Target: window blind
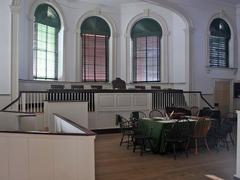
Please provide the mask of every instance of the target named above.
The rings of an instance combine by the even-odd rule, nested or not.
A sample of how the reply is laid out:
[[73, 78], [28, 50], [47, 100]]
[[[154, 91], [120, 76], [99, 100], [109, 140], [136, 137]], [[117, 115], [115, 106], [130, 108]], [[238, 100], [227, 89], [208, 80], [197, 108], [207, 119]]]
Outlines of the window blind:
[[210, 50], [209, 48], [210, 54], [210, 66], [215, 67], [228, 67], [228, 43], [226, 39], [224, 37], [210, 36], [209, 41]]

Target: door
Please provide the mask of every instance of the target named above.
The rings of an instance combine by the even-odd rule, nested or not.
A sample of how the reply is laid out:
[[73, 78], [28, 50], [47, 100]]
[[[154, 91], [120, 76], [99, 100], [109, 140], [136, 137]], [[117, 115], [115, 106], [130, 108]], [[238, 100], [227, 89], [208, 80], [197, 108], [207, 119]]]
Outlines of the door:
[[230, 111], [230, 81], [226, 80], [218, 80], [220, 81], [215, 81], [214, 96], [214, 102], [219, 104], [219, 110], [221, 111], [221, 115], [222, 115]]

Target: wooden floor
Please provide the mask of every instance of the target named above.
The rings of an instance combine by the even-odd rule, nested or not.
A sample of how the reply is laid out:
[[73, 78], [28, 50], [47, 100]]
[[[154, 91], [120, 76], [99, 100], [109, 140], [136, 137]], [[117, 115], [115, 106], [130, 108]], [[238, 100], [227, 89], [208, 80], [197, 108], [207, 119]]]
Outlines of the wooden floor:
[[128, 151], [125, 145], [119, 147], [120, 134], [109, 134], [105, 135], [97, 135], [96, 140], [96, 180], [208, 180], [207, 175], [213, 175], [226, 180], [231, 180], [235, 172], [235, 149], [231, 146], [229, 151], [222, 149], [218, 152], [211, 150], [211, 152], [204, 151], [204, 149], [200, 149], [199, 155], [194, 155], [192, 152], [187, 159], [184, 154], [180, 154], [177, 156], [177, 160], [174, 160], [172, 154], [163, 155], [146, 153], [141, 157], [138, 152], [133, 153], [131, 147]]

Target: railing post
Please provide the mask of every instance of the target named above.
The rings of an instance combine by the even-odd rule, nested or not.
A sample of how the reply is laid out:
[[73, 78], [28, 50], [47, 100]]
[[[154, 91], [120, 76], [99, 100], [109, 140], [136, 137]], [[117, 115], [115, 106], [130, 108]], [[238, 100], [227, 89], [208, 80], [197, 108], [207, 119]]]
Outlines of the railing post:
[[26, 93], [22, 93], [21, 95], [22, 101], [22, 111], [25, 112], [26, 112]]

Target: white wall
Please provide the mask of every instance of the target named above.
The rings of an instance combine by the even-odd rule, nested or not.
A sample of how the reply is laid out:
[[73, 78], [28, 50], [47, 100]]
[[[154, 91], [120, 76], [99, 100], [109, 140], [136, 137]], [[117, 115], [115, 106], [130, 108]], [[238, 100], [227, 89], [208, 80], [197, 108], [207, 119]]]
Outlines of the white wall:
[[[57, 2], [58, 6], [63, 13], [63, 17], [65, 24], [64, 30], [65, 35], [64, 42], [64, 72], [65, 76], [64, 80], [71, 81], [75, 81], [77, 76], [76, 67], [77, 63], [76, 54], [76, 26], [79, 19], [87, 12], [91, 10], [101, 11], [111, 17], [115, 23], [118, 31], [117, 36], [117, 53], [116, 60], [117, 66], [116, 71], [116, 75], [126, 80], [127, 59], [126, 50], [126, 26], [131, 19], [138, 14], [146, 11], [155, 12], [166, 20], [170, 31], [169, 40], [168, 55], [166, 61], [171, 63], [168, 74], [169, 82], [172, 82], [171, 87], [186, 88], [186, 77], [190, 72], [190, 89], [195, 90], [199, 90], [206, 94], [213, 95], [214, 87], [214, 79], [227, 79], [236, 81], [240, 80], [240, 75], [235, 73], [238, 71], [231, 69], [210, 69], [205, 67], [208, 65], [207, 42], [207, 38], [209, 21], [213, 16], [222, 12], [221, 15], [229, 21], [232, 27], [233, 32], [232, 37], [235, 41], [234, 52], [234, 67], [238, 69], [238, 56], [237, 35], [239, 24], [236, 25], [237, 20], [239, 20], [239, 13], [236, 13], [236, 7], [225, 1], [208, 0], [204, 1], [180, 0], [151, 0], [158, 2], [153, 5], [146, 3], [140, 2], [129, 3], [120, 5], [112, 3], [110, 4], [100, 4], [77, 1], [58, 0]], [[20, 16], [20, 32], [19, 30], [20, 43], [19, 56], [20, 60], [19, 64], [20, 74], [20, 78], [25, 79], [31, 79], [32, 64], [31, 47], [31, 25], [30, 12], [31, 6], [34, 0], [21, 1]], [[9, 80], [10, 71], [10, 12], [9, 8], [10, 1], [1, 1], [1, 11], [5, 15], [0, 17], [9, 20], [0, 22], [8, 25], [4, 27], [0, 34], [6, 41], [0, 43], [2, 54], [6, 54], [8, 61], [2, 60], [0, 68], [7, 72], [4, 80], [0, 80], [8, 86], [0, 86], [4, 91], [10, 89], [10, 78]], [[174, 27], [184, 26], [180, 21], [175, 21], [180, 17], [175, 14], [183, 16], [190, 21], [193, 26], [190, 30], [190, 68], [188, 68], [186, 60], [184, 57], [188, 52], [184, 50], [181, 45], [187, 40], [177, 34], [185, 34], [183, 30], [179, 31]], [[48, 2], [55, 2], [51, 0]]]
[[[71, 2], [65, 0], [57, 1], [56, 6], [61, 10], [64, 21], [64, 73], [65, 75], [64, 80], [69, 81], [76, 81], [78, 72], [76, 66], [78, 65], [77, 52], [77, 31], [78, 29], [77, 24], [80, 18], [90, 11], [100, 12], [99, 15], [104, 14], [111, 18], [117, 29], [117, 33], [111, 35], [116, 36], [116, 58], [112, 59], [116, 62], [116, 72], [113, 72], [113, 76], [115, 75], [124, 79], [127, 80], [126, 68], [130, 64], [126, 61], [130, 59], [130, 54], [126, 54], [126, 36], [127, 26], [134, 17], [144, 12], [144, 9], [149, 9], [150, 12], [162, 17], [167, 22], [167, 26], [170, 29], [169, 34], [171, 43], [166, 44], [169, 56], [170, 59], [162, 58], [162, 61], [169, 62], [170, 69], [164, 67], [165, 64], [162, 64], [163, 70], [167, 72], [164, 83], [186, 83], [185, 74], [185, 45], [181, 46], [176, 49], [173, 41], [185, 44], [186, 43], [181, 40], [186, 38], [183, 29], [187, 28], [182, 19], [168, 9], [142, 2], [121, 4], [121, 5], [112, 3], [107, 5], [97, 4], [77, 1]], [[32, 51], [31, 45], [32, 37], [32, 15], [30, 12], [34, 0], [22, 1], [21, 16], [21, 25], [20, 36], [24, 38], [22, 42], [20, 62], [20, 79], [31, 79], [32, 67]], [[177, 29], [172, 30], [174, 26]], [[27, 53], [29, 57], [25, 57]]]
[[53, 115], [55, 113], [65, 117], [78, 124], [84, 127], [88, 128], [88, 103], [86, 102], [55, 102], [45, 101], [44, 104], [44, 123], [45, 127], [54, 128], [54, 124]]
[[11, 12], [10, 10], [11, 0], [5, 0], [0, 2], [0, 30], [1, 28], [0, 35], [0, 56], [1, 54], [0, 63], [0, 95], [5, 94], [11, 94]]

